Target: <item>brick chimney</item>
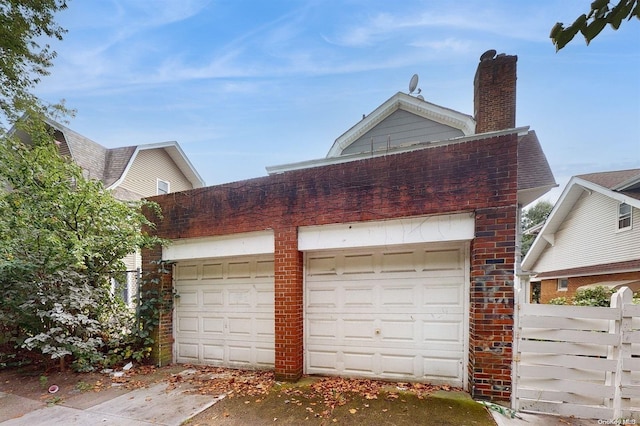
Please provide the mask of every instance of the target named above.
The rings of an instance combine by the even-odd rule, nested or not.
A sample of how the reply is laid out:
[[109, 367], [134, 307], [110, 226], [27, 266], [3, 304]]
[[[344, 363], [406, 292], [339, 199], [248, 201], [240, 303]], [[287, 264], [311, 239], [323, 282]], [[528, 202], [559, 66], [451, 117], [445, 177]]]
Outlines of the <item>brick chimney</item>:
[[496, 55], [496, 50], [489, 50], [481, 56], [474, 80], [474, 113], [476, 124], [476, 134], [513, 128], [515, 127], [516, 111], [516, 69], [517, 55], [510, 56], [503, 54]]

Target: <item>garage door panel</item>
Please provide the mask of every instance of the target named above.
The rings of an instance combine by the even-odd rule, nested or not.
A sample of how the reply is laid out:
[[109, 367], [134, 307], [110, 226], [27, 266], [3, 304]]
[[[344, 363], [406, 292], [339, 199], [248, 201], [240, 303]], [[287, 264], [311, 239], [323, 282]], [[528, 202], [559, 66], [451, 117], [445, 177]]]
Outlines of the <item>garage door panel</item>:
[[266, 310], [272, 312], [275, 305], [273, 287], [271, 284], [261, 284], [255, 286], [256, 301], [255, 306], [261, 310]]
[[464, 263], [462, 257], [462, 250], [439, 250], [437, 251], [425, 251], [424, 260], [424, 265], [422, 269], [425, 271], [432, 270], [444, 270], [448, 271], [453, 270], [461, 270]]
[[375, 330], [375, 333], [380, 336], [381, 342], [389, 342], [389, 344], [394, 344], [400, 342], [413, 343], [416, 339], [415, 326], [417, 322], [410, 320], [403, 321], [391, 320], [381, 320], [379, 328]]
[[412, 354], [401, 355], [397, 354], [388, 354], [382, 353], [380, 356], [380, 362], [381, 374], [388, 377], [410, 377], [416, 375], [416, 368], [415, 364], [416, 356]]
[[307, 308], [310, 309], [316, 308], [320, 310], [328, 308], [335, 308], [336, 306], [337, 294], [336, 296], [337, 288], [333, 286], [329, 287], [323, 287], [316, 288], [307, 290]]
[[458, 321], [453, 321], [449, 322], [441, 321], [434, 322], [424, 321], [422, 325], [423, 340], [426, 342], [454, 342], [462, 344], [463, 342], [464, 334], [462, 318]]
[[181, 281], [196, 280], [198, 279], [198, 265], [178, 265], [177, 269], [176, 267], [177, 278], [181, 280]]
[[224, 349], [220, 342], [217, 342], [213, 344], [203, 343], [202, 345], [203, 353], [202, 360], [206, 363], [222, 363], [224, 360]]
[[184, 333], [199, 332], [199, 317], [195, 316], [182, 316], [179, 320], [177, 324], [177, 328], [180, 332]]
[[275, 363], [275, 354], [273, 348], [267, 345], [263, 346], [257, 346], [255, 349], [256, 358], [255, 360], [255, 364], [262, 367], [272, 367]]
[[341, 327], [342, 335], [344, 340], [370, 341], [374, 339], [373, 331], [375, 328], [375, 324], [373, 319], [368, 320], [364, 319], [343, 319]]
[[466, 297], [468, 274], [465, 270], [464, 246], [450, 249], [437, 250], [420, 247], [390, 250], [382, 248], [373, 249], [366, 253], [307, 253], [305, 267], [305, 348], [306, 372], [313, 374], [347, 374], [394, 379], [417, 380], [431, 378], [462, 386], [465, 349]]
[[263, 319], [257, 319], [255, 328], [257, 337], [265, 338], [271, 341], [275, 341], [275, 336], [274, 332], [275, 328], [275, 322], [273, 318], [267, 318]]
[[437, 379], [456, 379], [462, 375], [462, 365], [459, 360], [455, 359], [438, 358], [425, 356], [423, 358], [423, 371], [428, 372], [424, 374], [424, 378]]
[[373, 306], [374, 302], [374, 290], [371, 288], [344, 288], [343, 294], [344, 306], [351, 308], [352, 307], [362, 307], [364, 306], [369, 307]]
[[208, 337], [214, 336], [218, 338], [222, 336], [224, 332], [224, 317], [206, 316], [202, 316], [202, 330]]
[[205, 280], [210, 279], [214, 280], [223, 278], [223, 266], [222, 262], [209, 263], [205, 262], [202, 266], [202, 279]]
[[228, 357], [229, 361], [232, 365], [245, 364], [251, 364], [251, 355], [252, 351], [250, 346], [238, 345], [228, 345], [228, 351], [229, 355]]
[[187, 359], [196, 360], [198, 359], [199, 351], [199, 345], [196, 343], [188, 343], [180, 343], [177, 348], [178, 355], [183, 358]]
[[373, 254], [362, 254], [360, 255], [348, 255], [344, 256], [343, 269], [344, 274], [374, 274], [374, 258]]
[[198, 294], [197, 290], [193, 289], [186, 289], [181, 291], [180, 292], [180, 305], [185, 307], [190, 306], [198, 306], [199, 302], [198, 301]]
[[432, 285], [424, 285], [422, 288], [424, 296], [424, 305], [458, 306], [462, 305], [464, 300], [463, 290], [460, 287], [460, 282], [459, 278], [457, 282], [447, 283], [440, 281]]
[[232, 259], [218, 259], [193, 262], [184, 261], [177, 264], [174, 270], [175, 284], [176, 291], [180, 297], [176, 299], [175, 321], [177, 325], [175, 333], [176, 362], [184, 362], [213, 364], [223, 366], [242, 366], [247, 367], [253, 365], [272, 367], [275, 361], [273, 258], [258, 256]]
[[202, 291], [202, 303], [204, 307], [209, 307], [214, 308], [223, 306], [224, 302], [224, 295], [221, 289], [206, 289]]
[[335, 319], [317, 319], [315, 320], [310, 320], [308, 323], [309, 330], [308, 332], [309, 338], [315, 339], [322, 338], [327, 338], [335, 340], [338, 338], [338, 321]]
[[415, 272], [416, 268], [416, 264], [420, 262], [416, 257], [417, 254], [413, 251], [405, 251], [407, 252], [391, 253], [382, 253], [381, 269], [381, 273]]
[[338, 354], [337, 352], [322, 350], [322, 348], [308, 348], [307, 353], [307, 357], [308, 365], [317, 371], [337, 373], [336, 366], [338, 362]]

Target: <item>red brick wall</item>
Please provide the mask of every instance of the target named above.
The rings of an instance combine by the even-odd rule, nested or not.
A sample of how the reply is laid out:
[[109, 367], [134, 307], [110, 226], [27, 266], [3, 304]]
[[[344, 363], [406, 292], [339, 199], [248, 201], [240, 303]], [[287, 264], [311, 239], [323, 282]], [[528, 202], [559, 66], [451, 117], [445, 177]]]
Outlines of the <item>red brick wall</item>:
[[509, 400], [511, 387], [512, 334], [513, 322], [514, 296], [513, 288], [515, 253], [516, 226], [518, 215], [518, 208], [514, 206], [476, 210], [476, 236], [472, 243], [471, 256], [471, 291], [469, 377], [473, 378], [471, 393], [476, 397]]
[[[472, 281], [470, 335], [470, 387], [481, 397], [504, 399], [509, 397], [512, 329], [513, 296], [512, 291], [517, 211], [517, 136], [513, 134], [339, 164], [288, 172], [281, 174], [151, 198], [162, 206], [163, 218], [157, 222], [157, 235], [170, 239], [201, 237], [271, 229], [275, 231], [276, 351], [276, 373], [280, 378], [297, 379], [303, 372], [302, 257], [295, 244], [298, 226], [377, 220], [431, 214], [476, 212], [476, 238], [473, 244], [471, 259]], [[157, 253], [144, 252], [143, 256], [157, 256]], [[161, 338], [168, 339], [171, 333], [162, 333]], [[168, 341], [162, 341], [164, 349], [170, 346]]]
[[297, 227], [293, 227], [275, 230], [275, 249], [274, 256], [275, 280], [274, 284], [275, 298], [275, 349], [276, 355], [275, 364], [276, 380], [295, 381], [303, 375], [303, 257], [302, 252], [298, 251], [298, 238]]
[[[172, 350], [174, 341], [173, 336], [173, 317], [172, 313], [173, 301], [173, 294], [171, 269], [171, 265], [161, 264], [158, 263], [162, 255], [162, 251], [160, 247], [153, 249], [147, 249], [143, 250], [143, 260], [142, 265], [143, 275], [141, 291], [143, 299], [157, 298], [160, 302], [156, 306], [159, 310], [159, 315], [158, 319], [159, 325], [155, 330], [153, 337], [156, 343], [151, 356], [158, 365], [165, 365], [171, 363], [173, 354]], [[147, 291], [155, 292], [155, 294], [146, 294]]]
[[474, 114], [476, 122], [476, 134], [514, 128], [516, 121], [516, 68], [517, 56], [499, 55], [493, 59], [486, 59], [479, 63], [474, 81]]
[[568, 287], [566, 291], [557, 291], [557, 279], [549, 279], [541, 281], [541, 292], [540, 303], [548, 303], [551, 299], [559, 297], [566, 297], [570, 303], [576, 292], [579, 287], [600, 282], [609, 281], [640, 280], [640, 271], [633, 272], [629, 272], [616, 274], [608, 274], [579, 277], [572, 277], [568, 278]]

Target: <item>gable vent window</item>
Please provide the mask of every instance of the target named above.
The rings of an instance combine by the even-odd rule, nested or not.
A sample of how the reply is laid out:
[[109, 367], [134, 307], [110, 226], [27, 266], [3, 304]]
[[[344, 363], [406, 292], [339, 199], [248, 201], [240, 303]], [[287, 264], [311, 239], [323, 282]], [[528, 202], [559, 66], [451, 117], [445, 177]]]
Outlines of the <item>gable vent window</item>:
[[624, 230], [632, 228], [632, 209], [631, 205], [624, 203], [620, 203], [618, 210], [618, 230]]
[[159, 195], [168, 194], [170, 191], [170, 187], [169, 182], [158, 179], [157, 182], [157, 195]]
[[564, 278], [557, 280], [557, 291], [567, 291], [568, 289], [568, 279]]

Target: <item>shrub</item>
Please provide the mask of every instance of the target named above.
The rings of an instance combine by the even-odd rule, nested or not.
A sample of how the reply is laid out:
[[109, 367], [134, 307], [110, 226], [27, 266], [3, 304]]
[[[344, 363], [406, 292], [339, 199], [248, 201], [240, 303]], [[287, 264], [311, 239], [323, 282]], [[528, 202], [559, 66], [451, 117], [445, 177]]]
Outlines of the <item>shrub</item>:
[[616, 292], [616, 290], [603, 286], [597, 286], [591, 288], [579, 289], [576, 294], [573, 300], [573, 305], [580, 306], [610, 307], [611, 295]]

